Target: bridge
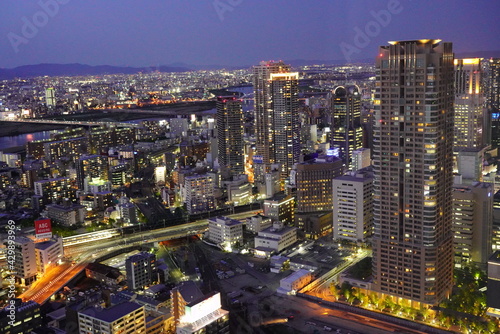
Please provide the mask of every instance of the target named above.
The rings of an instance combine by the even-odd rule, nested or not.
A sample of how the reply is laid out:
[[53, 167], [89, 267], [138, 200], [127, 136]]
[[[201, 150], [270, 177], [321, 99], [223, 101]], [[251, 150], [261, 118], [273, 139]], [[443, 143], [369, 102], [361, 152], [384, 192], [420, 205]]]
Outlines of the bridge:
[[109, 125], [111, 124], [120, 127], [132, 127], [136, 128], [140, 126], [139, 124], [121, 122], [91, 121], [68, 121], [62, 120], [40, 119], [34, 119], [28, 118], [26, 119], [4, 119], [0, 120], [0, 121], [5, 122], [28, 123], [52, 124], [61, 125], [84, 126], [96, 126]]

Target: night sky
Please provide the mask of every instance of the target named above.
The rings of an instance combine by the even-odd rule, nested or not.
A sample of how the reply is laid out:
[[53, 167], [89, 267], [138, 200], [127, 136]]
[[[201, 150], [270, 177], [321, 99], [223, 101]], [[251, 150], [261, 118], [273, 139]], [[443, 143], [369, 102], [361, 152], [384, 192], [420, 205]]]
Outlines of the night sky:
[[[277, 59], [337, 60], [349, 58], [354, 59], [374, 58], [378, 47], [390, 40], [436, 38], [453, 42], [455, 52], [500, 50], [500, 0], [399, 0], [308, 0], [53, 0], [3, 0], [0, 15], [0, 67], [9, 68], [21, 65], [44, 63], [80, 63], [92, 65], [150, 66], [171, 64], [179, 62], [198, 65], [219, 64], [228, 66], [257, 64], [260, 60]], [[383, 26], [373, 17], [372, 12], [386, 11], [391, 5], [393, 10]], [[367, 28], [372, 29], [366, 39], [356, 41], [356, 29], [363, 31]], [[47, 11], [52, 15], [46, 15], [39, 3], [52, 4]], [[342, 52], [341, 45], [351, 51]], [[36, 31], [28, 27], [35, 23]], [[59, 8], [52, 6], [56, 1]]]

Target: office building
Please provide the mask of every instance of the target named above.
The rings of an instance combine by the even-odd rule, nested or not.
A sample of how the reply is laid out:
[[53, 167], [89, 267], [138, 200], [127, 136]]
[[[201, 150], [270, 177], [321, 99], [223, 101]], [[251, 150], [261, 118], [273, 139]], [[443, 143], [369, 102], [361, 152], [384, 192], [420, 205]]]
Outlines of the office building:
[[126, 259], [125, 264], [127, 280], [127, 285], [129, 289], [134, 290], [142, 289], [153, 284], [158, 281], [157, 268], [156, 256], [153, 254], [145, 252], [141, 252], [141, 253], [131, 256]]
[[500, 251], [497, 250], [492, 254], [488, 260], [488, 266], [487, 271], [488, 275], [487, 288], [487, 310], [486, 314], [495, 317], [500, 318]]
[[464, 184], [471, 184], [472, 182], [483, 181], [483, 174], [485, 158], [486, 153], [491, 146], [484, 146], [486, 147], [470, 148], [457, 148], [455, 152], [457, 172], [462, 176]]
[[234, 174], [244, 174], [245, 170], [244, 159], [244, 149], [243, 134], [244, 136], [242, 101], [231, 95], [226, 97], [218, 97], [216, 105], [217, 112], [216, 116], [217, 124], [217, 131], [218, 151], [219, 165], [225, 167]]
[[246, 225], [246, 229], [251, 232], [256, 233], [271, 226], [272, 225], [272, 221], [270, 217], [267, 217], [259, 214], [251, 217], [247, 218]]
[[15, 261], [12, 263], [15, 268], [11, 271], [15, 277], [16, 282], [21, 284], [27, 286], [33, 283], [37, 278], [37, 260], [35, 246], [34, 241], [26, 237], [21, 236], [17, 236], [14, 241], [14, 255]]
[[374, 168], [374, 214], [373, 265], [374, 289], [381, 293], [423, 304], [437, 304], [450, 294], [453, 283], [453, 236], [452, 232], [453, 130], [454, 70], [452, 44], [431, 39], [392, 42], [387, 46], [381, 46], [376, 61], [376, 80], [373, 164]]
[[486, 101], [486, 105], [491, 118], [491, 130], [488, 137], [493, 148], [497, 148], [500, 147], [500, 58], [492, 58], [483, 62], [486, 66], [486, 74], [484, 87], [485, 89]]
[[322, 211], [331, 211], [333, 207], [332, 192], [332, 180], [337, 177], [342, 175], [344, 170], [342, 159], [331, 156], [320, 156], [320, 157], [296, 164], [294, 168], [295, 172], [296, 202], [297, 206], [296, 211], [303, 213], [312, 213]]
[[59, 264], [60, 261], [62, 261], [64, 254], [62, 239], [56, 236], [51, 239], [36, 243], [35, 242], [36, 255], [37, 269], [39, 273], [43, 275], [50, 267]]
[[482, 148], [487, 142], [484, 138], [485, 128], [490, 123], [483, 123], [487, 118], [486, 108], [484, 108], [484, 96], [481, 85], [482, 81], [482, 72], [480, 62], [481, 58], [472, 58], [468, 59], [454, 59], [455, 69], [455, 100], [454, 104], [455, 116], [454, 149], [455, 151], [462, 148], [470, 149], [475, 148]]
[[492, 251], [493, 196], [493, 185], [489, 183], [475, 182], [471, 186], [459, 185], [453, 185], [453, 226], [452, 224], [454, 242], [455, 265], [462, 266], [472, 262], [484, 268]]
[[327, 235], [332, 233], [332, 227], [333, 211], [329, 211], [307, 212], [295, 212], [295, 226], [304, 232], [306, 238], [315, 240], [319, 238]]
[[124, 302], [107, 308], [97, 307], [91, 307], [81, 311], [78, 314], [79, 333], [84, 334], [99, 334], [103, 333], [110, 334], [135, 334], [146, 333], [145, 307], [133, 302]]
[[282, 222], [286, 225], [293, 225], [295, 220], [295, 198], [285, 194], [282, 192], [275, 195], [271, 198], [264, 200], [263, 205], [263, 212], [264, 216], [271, 218], [272, 221], [278, 221]]
[[352, 165], [352, 170], [356, 171], [367, 167], [371, 165], [371, 150], [368, 148], [361, 148], [352, 152], [352, 160], [351, 167]]
[[[11, 334], [17, 334], [32, 333], [32, 331], [42, 326], [42, 319], [40, 311], [40, 305], [32, 300], [24, 302], [20, 298], [16, 298], [9, 301], [8, 305], [1, 310], [0, 311], [0, 333]], [[15, 315], [14, 320], [9, 316]]]
[[331, 115], [330, 149], [334, 150], [336, 156], [342, 159], [344, 163], [349, 169], [353, 169], [352, 162], [352, 152], [363, 147], [363, 129], [361, 123], [361, 95], [359, 89], [355, 84], [351, 86], [337, 86], [332, 93], [331, 108]]
[[208, 223], [209, 223], [208, 230], [208, 239], [212, 242], [221, 246], [226, 249], [230, 249], [236, 245], [237, 243], [241, 243], [243, 240], [243, 222], [235, 219], [228, 218], [228, 217], [219, 216], [215, 217], [209, 218]]
[[343, 240], [359, 244], [367, 242], [367, 239], [371, 237], [373, 233], [373, 173], [367, 169], [353, 172], [346, 175], [338, 177], [333, 180], [333, 239], [338, 241]]
[[259, 231], [257, 235], [254, 240], [255, 245], [254, 252], [257, 257], [268, 257], [275, 253], [280, 252], [284, 249], [294, 244], [297, 240], [297, 228], [293, 227], [286, 226], [281, 222], [274, 222], [272, 226], [263, 230]]

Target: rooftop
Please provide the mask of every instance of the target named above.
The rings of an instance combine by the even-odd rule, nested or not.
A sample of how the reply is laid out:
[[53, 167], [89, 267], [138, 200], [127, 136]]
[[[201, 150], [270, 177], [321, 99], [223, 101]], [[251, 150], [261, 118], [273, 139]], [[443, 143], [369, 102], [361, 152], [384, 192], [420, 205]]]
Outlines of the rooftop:
[[106, 322], [110, 323], [115, 321], [143, 307], [137, 303], [129, 302], [124, 302], [113, 306], [109, 308], [102, 309], [94, 307], [88, 308], [80, 312], [81, 313], [96, 319]]
[[54, 239], [50, 239], [52, 240], [42, 241], [44, 242], [35, 243], [35, 248], [41, 250], [45, 250], [59, 243], [59, 241]]
[[180, 291], [179, 292], [185, 301], [186, 303], [190, 303], [198, 299], [203, 297], [203, 295], [201, 291], [197, 286], [194, 281], [184, 281], [179, 284], [174, 290]]
[[281, 282], [292, 283], [304, 276], [307, 275], [308, 275], [312, 273], [308, 270], [304, 269], [299, 269], [299, 270], [286, 277], [281, 280]]

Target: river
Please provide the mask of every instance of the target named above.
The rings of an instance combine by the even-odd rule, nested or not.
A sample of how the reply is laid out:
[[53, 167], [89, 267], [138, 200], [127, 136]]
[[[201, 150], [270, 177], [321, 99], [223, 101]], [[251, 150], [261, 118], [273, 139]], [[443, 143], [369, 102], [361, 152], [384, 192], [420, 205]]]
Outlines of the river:
[[0, 151], [10, 148], [18, 146], [24, 146], [28, 142], [38, 140], [46, 139], [50, 138], [51, 133], [59, 132], [56, 130], [47, 131], [37, 132], [27, 134], [23, 134], [15, 136], [6, 136], [0, 137]]

